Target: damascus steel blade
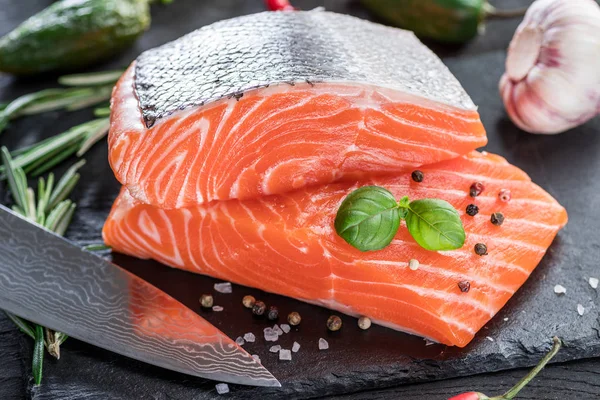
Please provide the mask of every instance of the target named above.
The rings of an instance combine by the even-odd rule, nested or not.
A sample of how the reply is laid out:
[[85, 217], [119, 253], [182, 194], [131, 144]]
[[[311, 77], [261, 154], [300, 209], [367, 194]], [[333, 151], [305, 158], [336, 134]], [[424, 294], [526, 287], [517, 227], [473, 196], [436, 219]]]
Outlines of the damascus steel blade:
[[60, 237], [24, 219], [0, 205], [0, 308], [36, 323], [67, 334], [75, 338], [114, 352], [145, 362], [176, 371], [218, 381], [259, 386], [281, 386], [268, 371], [228, 337], [208, 322], [170, 296], [136, 276], [101, 258], [83, 250]]

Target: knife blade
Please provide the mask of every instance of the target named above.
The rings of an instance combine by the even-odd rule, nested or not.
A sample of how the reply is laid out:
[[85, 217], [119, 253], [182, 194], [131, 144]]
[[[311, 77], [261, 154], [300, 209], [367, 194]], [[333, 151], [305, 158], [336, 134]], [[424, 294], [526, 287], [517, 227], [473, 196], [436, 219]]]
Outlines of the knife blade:
[[218, 329], [176, 300], [147, 282], [112, 263], [84, 250], [49, 231], [25, 219], [0, 204], [0, 308], [33, 322], [64, 333], [72, 337], [119, 354], [172, 370], [218, 381], [257, 386], [281, 386], [275, 377], [244, 350]]

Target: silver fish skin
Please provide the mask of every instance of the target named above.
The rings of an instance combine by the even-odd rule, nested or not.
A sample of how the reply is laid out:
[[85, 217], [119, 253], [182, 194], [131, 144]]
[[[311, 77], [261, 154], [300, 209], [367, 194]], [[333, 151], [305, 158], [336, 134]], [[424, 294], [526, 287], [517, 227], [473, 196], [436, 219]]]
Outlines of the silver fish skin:
[[390, 88], [463, 109], [476, 110], [475, 105], [457, 80], [437, 56], [416, 38], [412, 32], [385, 26], [350, 16], [329, 12], [315, 10], [288, 12], [264, 12], [221, 21], [204, 27], [160, 47], [146, 51], [137, 58], [135, 68], [135, 89], [145, 123], [148, 128], [176, 111], [199, 106], [225, 98], [240, 98], [245, 92], [274, 85], [304, 83], [355, 83]]

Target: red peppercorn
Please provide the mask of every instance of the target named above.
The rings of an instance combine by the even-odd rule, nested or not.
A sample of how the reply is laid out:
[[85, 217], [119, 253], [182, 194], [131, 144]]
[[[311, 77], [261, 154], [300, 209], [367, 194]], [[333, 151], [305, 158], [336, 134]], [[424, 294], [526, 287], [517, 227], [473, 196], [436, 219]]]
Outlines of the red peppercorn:
[[265, 0], [265, 3], [267, 7], [270, 11], [292, 11], [296, 9], [290, 4], [288, 0]]
[[447, 400], [484, 400], [488, 399], [489, 400], [489, 397], [481, 393], [477, 392], [466, 392], [453, 397]]
[[461, 292], [465, 293], [469, 292], [471, 286], [469, 281], [460, 281], [459, 283], [458, 281], [458, 286], [461, 291]]
[[505, 202], [509, 202], [511, 199], [511, 194], [510, 190], [506, 189], [501, 189], [498, 194], [500, 201]]
[[476, 197], [480, 195], [484, 190], [485, 189], [484, 185], [480, 182], [474, 182], [470, 187], [469, 191], [469, 195], [472, 197]]

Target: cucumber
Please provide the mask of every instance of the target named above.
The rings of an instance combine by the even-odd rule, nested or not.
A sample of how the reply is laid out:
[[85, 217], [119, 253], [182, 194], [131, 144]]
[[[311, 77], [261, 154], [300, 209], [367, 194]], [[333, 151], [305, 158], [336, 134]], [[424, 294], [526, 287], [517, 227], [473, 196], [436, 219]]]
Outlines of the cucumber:
[[484, 0], [362, 0], [363, 4], [374, 14], [392, 24], [413, 31], [417, 36], [434, 39], [441, 42], [458, 43], [467, 41], [478, 35], [480, 24], [484, 21], [486, 14], [484, 5], [488, 3]]
[[69, 71], [81, 68], [111, 57], [131, 45], [149, 26], [151, 22], [149, 0], [60, 0], [27, 20], [5, 36], [0, 39], [0, 71], [18, 75], [26, 75], [54, 71]]

